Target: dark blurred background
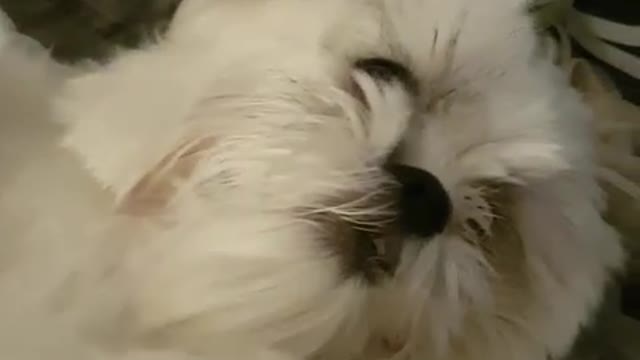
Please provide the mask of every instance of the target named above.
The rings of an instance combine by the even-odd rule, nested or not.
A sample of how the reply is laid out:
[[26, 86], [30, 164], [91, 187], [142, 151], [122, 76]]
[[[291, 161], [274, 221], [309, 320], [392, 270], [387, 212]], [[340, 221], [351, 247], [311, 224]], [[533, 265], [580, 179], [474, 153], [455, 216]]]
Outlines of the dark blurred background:
[[0, 0], [0, 6], [13, 20], [20, 31], [35, 38], [51, 50], [56, 57], [63, 60], [72, 60], [88, 58], [97, 59], [105, 58], [114, 45], [132, 47], [154, 33], [162, 30], [170, 19], [180, 0]]

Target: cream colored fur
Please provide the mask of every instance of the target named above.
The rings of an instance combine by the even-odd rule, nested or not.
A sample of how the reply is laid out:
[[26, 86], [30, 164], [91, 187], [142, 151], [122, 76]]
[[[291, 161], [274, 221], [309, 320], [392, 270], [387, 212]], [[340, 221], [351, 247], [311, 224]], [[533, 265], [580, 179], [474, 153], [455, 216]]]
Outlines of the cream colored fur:
[[[602, 196], [594, 177], [590, 115], [556, 67], [536, 56], [534, 34], [520, 0], [184, 0], [166, 37], [139, 50], [118, 54], [107, 66], [67, 69], [10, 41], [0, 51], [0, 358], [16, 360], [158, 360], [213, 359], [217, 360], [354, 359], [531, 360], [562, 357], [598, 304], [611, 273], [620, 268], [623, 258], [616, 233], [601, 220]], [[321, 246], [325, 228], [303, 216], [306, 212], [327, 214], [351, 221], [382, 210], [361, 205], [389, 180], [379, 167], [392, 150], [397, 161], [427, 169], [438, 177], [453, 198], [454, 216], [444, 233], [427, 242], [406, 241], [396, 276], [374, 286], [340, 272], [340, 257]], [[381, 84], [351, 66], [356, 59], [372, 56], [387, 57], [410, 67], [420, 84], [420, 96], [414, 104], [399, 83]], [[359, 86], [370, 104], [366, 107], [351, 90]], [[469, 226], [470, 219], [489, 236], [481, 236]]]

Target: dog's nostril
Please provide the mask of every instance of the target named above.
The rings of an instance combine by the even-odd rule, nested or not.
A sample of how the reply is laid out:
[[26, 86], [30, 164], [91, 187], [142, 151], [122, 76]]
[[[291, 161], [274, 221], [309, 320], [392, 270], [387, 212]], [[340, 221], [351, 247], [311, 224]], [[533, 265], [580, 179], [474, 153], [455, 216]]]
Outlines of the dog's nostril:
[[406, 67], [399, 63], [388, 59], [375, 57], [377, 58], [367, 58], [358, 60], [354, 63], [355, 68], [359, 69], [365, 72], [375, 79], [387, 82], [399, 81], [410, 91], [414, 93], [417, 92], [417, 83], [413, 75]]
[[399, 203], [400, 219], [405, 231], [425, 239], [442, 232], [446, 226], [451, 215], [452, 209], [450, 198], [440, 181], [430, 172], [410, 166], [396, 164], [387, 166], [387, 171], [392, 174], [401, 186]]

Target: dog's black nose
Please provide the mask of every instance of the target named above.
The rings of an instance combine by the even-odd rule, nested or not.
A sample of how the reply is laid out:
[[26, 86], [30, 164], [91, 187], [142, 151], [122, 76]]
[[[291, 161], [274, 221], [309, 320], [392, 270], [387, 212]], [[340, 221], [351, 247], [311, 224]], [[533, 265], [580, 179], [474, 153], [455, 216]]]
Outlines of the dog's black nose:
[[427, 171], [414, 167], [394, 164], [387, 166], [387, 171], [394, 176], [400, 185], [399, 212], [399, 219], [405, 231], [423, 238], [428, 238], [443, 231], [449, 220], [452, 210], [451, 201], [444, 187], [434, 175]]
[[415, 93], [417, 90], [417, 82], [412, 73], [403, 65], [392, 60], [374, 57], [361, 59], [355, 62], [354, 66], [359, 69], [365, 72], [375, 79], [386, 82], [396, 81], [400, 81], [410, 92]]

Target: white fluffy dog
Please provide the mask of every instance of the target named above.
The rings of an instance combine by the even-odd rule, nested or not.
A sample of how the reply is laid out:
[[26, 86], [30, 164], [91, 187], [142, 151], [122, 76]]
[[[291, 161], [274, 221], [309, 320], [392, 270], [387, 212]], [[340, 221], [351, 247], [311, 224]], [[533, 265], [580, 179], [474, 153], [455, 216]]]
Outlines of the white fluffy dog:
[[615, 232], [601, 220], [602, 196], [594, 177], [589, 113], [557, 69], [536, 56], [535, 34], [520, 0], [185, 0], [166, 36], [143, 49], [120, 54], [105, 66], [69, 70], [10, 42], [0, 52], [0, 358], [9, 360], [164, 359], [266, 360], [479, 359], [503, 360], [556, 359], [565, 354], [599, 302], [611, 274], [622, 266], [623, 255]]

